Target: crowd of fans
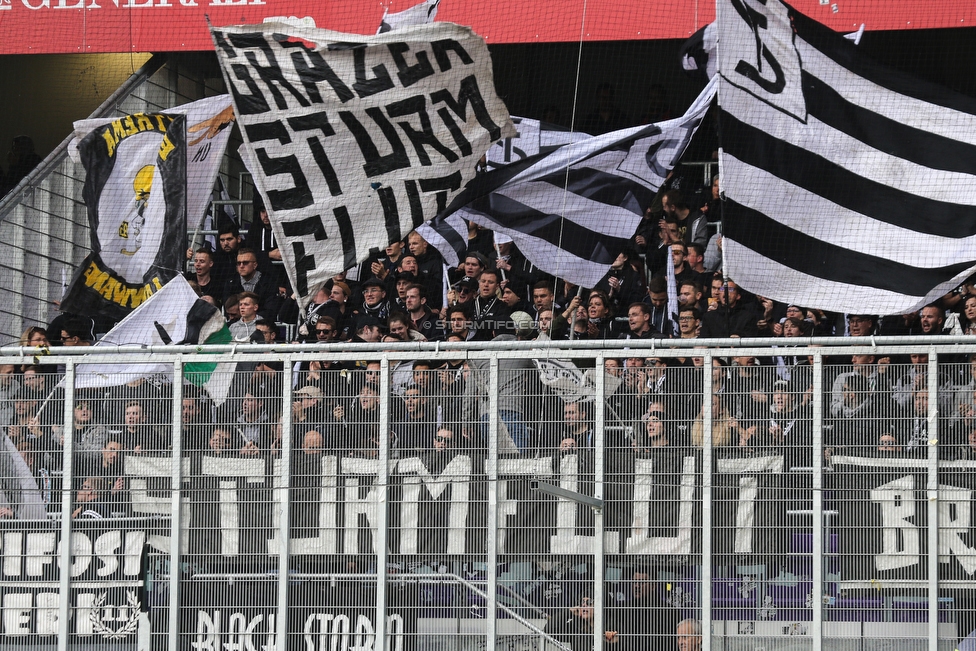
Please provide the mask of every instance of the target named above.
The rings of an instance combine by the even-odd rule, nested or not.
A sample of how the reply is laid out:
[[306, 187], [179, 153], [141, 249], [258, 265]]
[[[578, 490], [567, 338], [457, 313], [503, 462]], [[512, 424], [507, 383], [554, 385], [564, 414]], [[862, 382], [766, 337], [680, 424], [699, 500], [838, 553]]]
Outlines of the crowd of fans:
[[[703, 384], [711, 382], [713, 446], [749, 450], [787, 449], [792, 465], [811, 464], [813, 382], [811, 360], [792, 354], [789, 339], [819, 335], [976, 333], [976, 289], [971, 282], [914, 314], [880, 318], [870, 315], [836, 315], [751, 295], [709, 268], [707, 260], [722, 238], [708, 235], [708, 216], [719, 211], [717, 179], [708, 192], [688, 192], [689, 182], [675, 176], [661, 195], [660, 213], [649, 212], [628, 250], [622, 252], [598, 286], [584, 290], [540, 272], [514, 246], [471, 224], [467, 252], [458, 268], [446, 269], [440, 256], [416, 231], [372, 256], [357, 269], [329, 280], [302, 314], [294, 302], [266, 213], [261, 205], [245, 239], [232, 221], [220, 225], [217, 251], [206, 246], [190, 252], [193, 269], [186, 275], [203, 298], [224, 309], [234, 340], [267, 343], [294, 341], [328, 343], [382, 342], [595, 339], [661, 339], [769, 336], [777, 348], [771, 358], [713, 358], [710, 373], [691, 349], [686, 357], [634, 356], [607, 359], [606, 446], [645, 455], [656, 447], [700, 448], [706, 436], [702, 406]], [[219, 406], [189, 383], [183, 389], [183, 449], [221, 455], [260, 456], [280, 453], [282, 386], [291, 382], [294, 448], [309, 456], [328, 450], [369, 457], [379, 450], [379, 363], [317, 360], [286, 371], [276, 362], [239, 363], [227, 401]], [[829, 358], [824, 387], [824, 441], [828, 454], [923, 455], [929, 442], [927, 356], [896, 358], [859, 355], [845, 359]], [[460, 359], [449, 361], [412, 360], [393, 368], [390, 446], [396, 455], [429, 454], [434, 464], [446, 450], [488, 446], [488, 362]], [[120, 456], [169, 449], [172, 440], [170, 383], [141, 377], [116, 388], [78, 391], [74, 410], [79, 498], [98, 503], [123, 490]], [[564, 399], [544, 385], [531, 359], [503, 358], [499, 363], [498, 404], [503, 454], [544, 455], [594, 447], [593, 404]], [[56, 366], [5, 366], [0, 374], [1, 423], [42, 487], [62, 466], [63, 395]], [[940, 357], [938, 392], [942, 458], [976, 458], [976, 360]], [[86, 345], [111, 325], [62, 314], [48, 328], [30, 327], [19, 342], [26, 347]], [[669, 313], [666, 280], [669, 254], [673, 263], [679, 305], [676, 324]], [[13, 509], [0, 506], [0, 518]]]
[[[711, 441], [720, 456], [783, 453], [789, 469], [812, 465], [814, 379], [810, 359], [792, 360], [785, 345], [779, 357], [761, 360], [748, 356], [712, 359], [712, 369], [702, 368], [703, 357], [667, 358], [658, 355], [606, 359], [605, 425], [602, 434], [608, 460], [680, 455], [702, 447], [707, 436], [703, 406], [704, 382], [711, 382]], [[230, 397], [220, 406], [189, 382], [182, 387], [181, 444], [184, 455], [275, 459], [282, 453], [283, 384], [292, 382], [291, 435], [298, 470], [328, 454], [375, 459], [381, 450], [379, 361], [341, 362], [324, 360], [298, 363], [290, 370], [273, 361], [242, 361], [230, 379]], [[905, 365], [868, 354], [828, 361], [823, 386], [824, 442], [827, 461], [834, 455], [925, 458], [930, 444], [928, 361], [925, 354], [912, 354]], [[115, 388], [76, 389], [73, 411], [77, 516], [125, 512], [123, 456], [169, 454], [173, 446], [173, 387], [167, 378], [138, 378]], [[460, 451], [486, 454], [489, 442], [489, 372], [487, 360], [459, 359], [443, 361], [417, 359], [392, 365], [388, 438], [391, 458], [421, 457], [430, 471], [438, 474]], [[501, 358], [497, 399], [500, 420], [499, 451], [503, 456], [550, 457], [571, 453], [590, 455], [598, 444], [594, 403], [569, 397], [550, 389], [530, 359]], [[32, 364], [0, 368], [0, 386], [6, 437], [22, 457], [48, 503], [64, 462], [64, 398], [57, 367]], [[976, 361], [948, 362], [939, 365], [939, 446], [942, 459], [976, 459]], [[7, 498], [0, 517], [16, 517], [16, 499]], [[331, 317], [322, 317], [313, 329], [329, 329]], [[1, 474], [16, 477], [8, 465]]]
[[[438, 254], [414, 231], [356, 269], [333, 278], [302, 313], [295, 303], [263, 210], [245, 239], [232, 222], [221, 225], [216, 252], [207, 246], [190, 252], [193, 269], [186, 275], [203, 299], [223, 308], [235, 341], [263, 343], [347, 343], [347, 353], [359, 342], [466, 341], [562, 340], [656, 339], [662, 348], [670, 338], [771, 337], [770, 357], [714, 357], [705, 369], [703, 351], [691, 347], [680, 358], [633, 347], [605, 360], [604, 429], [595, 430], [596, 405], [549, 386], [531, 359], [500, 357], [497, 396], [489, 396], [489, 363], [479, 359], [415, 359], [391, 365], [389, 428], [381, 431], [380, 363], [370, 351], [354, 362], [319, 355], [292, 368], [245, 353], [230, 379], [229, 398], [220, 405], [188, 381], [181, 388], [180, 445], [194, 475], [207, 457], [274, 460], [281, 457], [283, 410], [290, 410], [295, 531], [315, 528], [306, 516], [315, 509], [321, 488], [321, 458], [330, 455], [375, 460], [386, 435], [392, 459], [418, 456], [432, 475], [439, 475], [459, 453], [487, 453], [490, 402], [497, 402], [501, 455], [545, 458], [573, 454], [589, 459], [602, 438], [606, 462], [618, 470], [641, 458], [663, 459], [665, 472], [681, 475], [675, 460], [702, 447], [709, 436], [718, 457], [780, 453], [799, 478], [813, 462], [813, 359], [795, 354], [794, 339], [813, 336], [976, 334], [976, 287], [970, 282], [915, 314], [881, 318], [867, 314], [834, 314], [751, 295], [717, 273], [708, 258], [721, 244], [720, 236], [707, 236], [707, 213], [716, 211], [717, 183], [707, 201], [691, 211], [687, 192], [672, 188], [662, 194], [661, 216], [649, 212], [630, 249], [620, 254], [603, 280], [594, 288], [578, 288], [540, 272], [512, 246], [472, 224], [468, 250], [458, 268], [447, 269]], [[841, 455], [924, 458], [933, 442], [927, 355], [834, 357], [826, 350], [822, 391], [824, 460]], [[169, 454], [174, 446], [173, 387], [169, 378], [134, 376], [127, 385], [74, 391], [72, 517], [81, 519], [133, 515], [125, 457]], [[0, 423], [20, 462], [0, 449], [0, 519], [24, 517], [18, 462], [29, 472], [48, 511], [57, 511], [65, 458], [63, 370], [39, 357], [0, 368]], [[685, 651], [699, 649], [701, 630], [697, 620], [678, 621], [681, 612], [644, 569], [637, 569], [627, 601], [604, 611], [604, 638], [609, 646], [638, 648], [649, 640]], [[939, 458], [976, 460], [976, 357], [939, 356], [936, 388]], [[112, 325], [63, 314], [47, 327], [28, 327], [19, 342], [26, 347], [89, 345]], [[552, 613], [546, 631], [576, 650], [592, 648], [593, 600], [583, 595], [572, 607]], [[669, 311], [666, 279], [669, 254], [673, 263], [679, 307], [675, 321]], [[711, 422], [708, 433], [703, 400], [710, 394]], [[282, 398], [287, 383], [293, 391], [290, 406]], [[575, 360], [584, 371], [594, 360]]]

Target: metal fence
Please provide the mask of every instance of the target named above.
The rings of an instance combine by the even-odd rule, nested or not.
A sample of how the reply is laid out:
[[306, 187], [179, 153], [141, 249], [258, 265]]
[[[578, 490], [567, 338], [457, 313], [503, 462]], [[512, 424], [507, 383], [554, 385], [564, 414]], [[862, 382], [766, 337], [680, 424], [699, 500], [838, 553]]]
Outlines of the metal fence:
[[860, 345], [824, 339], [825, 346], [693, 348], [694, 342], [581, 342], [541, 347], [539, 342], [496, 342], [484, 345], [320, 346], [124, 349], [0, 350], [0, 383], [5, 431], [0, 459], [0, 639], [5, 649], [376, 649], [404, 650], [533, 649], [819, 650], [962, 649], [973, 642], [976, 535], [972, 513], [976, 456], [976, 344], [922, 345], [917, 339], [909, 345]]

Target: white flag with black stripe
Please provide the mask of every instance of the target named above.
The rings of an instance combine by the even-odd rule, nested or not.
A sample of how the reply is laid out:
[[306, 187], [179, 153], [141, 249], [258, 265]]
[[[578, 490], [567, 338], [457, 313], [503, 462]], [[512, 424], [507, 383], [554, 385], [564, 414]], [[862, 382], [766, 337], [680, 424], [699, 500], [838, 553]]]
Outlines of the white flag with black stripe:
[[[549, 154], [565, 145], [593, 138], [588, 134], [571, 130], [534, 119], [512, 116], [512, 121], [517, 131], [515, 136], [499, 140], [488, 151], [486, 157], [487, 168], [492, 171], [540, 154]], [[423, 224], [416, 229], [418, 233], [441, 253], [449, 267], [457, 267], [466, 250], [468, 233], [466, 212], [462, 209], [443, 218]]]
[[548, 153], [565, 145], [591, 138], [589, 134], [578, 131], [572, 131], [563, 127], [534, 119], [512, 116], [512, 120], [517, 132], [515, 136], [499, 140], [488, 150], [486, 160], [488, 169], [495, 169], [541, 153]]
[[910, 312], [948, 292], [976, 269], [976, 101], [881, 66], [865, 58], [850, 41], [776, 0], [720, 0], [718, 4], [720, 89], [721, 187], [726, 199], [723, 209], [725, 262], [729, 276], [746, 289], [777, 300], [841, 312], [888, 314]]
[[463, 254], [468, 229], [461, 230], [461, 217], [510, 237], [526, 258], [541, 270], [584, 287], [594, 287], [606, 273], [614, 259], [629, 242], [659, 187], [685, 150], [708, 109], [717, 85], [711, 81], [683, 116], [657, 124], [625, 129], [568, 144], [550, 152], [542, 152], [474, 178], [443, 214], [418, 231], [442, 253], [449, 265]]

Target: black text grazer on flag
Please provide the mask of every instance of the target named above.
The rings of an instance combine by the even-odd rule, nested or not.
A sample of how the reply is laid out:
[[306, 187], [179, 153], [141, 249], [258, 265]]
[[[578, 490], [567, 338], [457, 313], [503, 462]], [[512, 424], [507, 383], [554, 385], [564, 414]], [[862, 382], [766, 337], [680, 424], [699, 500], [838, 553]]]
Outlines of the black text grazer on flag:
[[476, 163], [496, 139], [515, 135], [506, 107], [495, 95], [490, 56], [483, 40], [468, 29], [447, 23], [410, 27], [374, 36], [360, 36], [275, 23], [213, 29], [213, 36], [246, 143], [241, 151], [265, 201], [294, 288], [303, 304], [330, 277], [367, 258], [372, 247], [385, 247], [436, 214], [475, 176]]
[[81, 264], [66, 292], [61, 304], [62, 311], [92, 316], [101, 315], [118, 321], [145, 301], [182, 270], [185, 249], [186, 171], [185, 117], [159, 113], [129, 115], [92, 130], [79, 144], [80, 157], [87, 174], [83, 190], [89, 221], [92, 253]]
[[869, 62], [853, 43], [776, 0], [718, 0], [721, 141], [720, 186], [727, 199], [724, 206], [724, 251], [728, 274], [743, 287], [773, 299], [836, 311], [887, 314], [911, 311], [952, 289], [976, 268], [976, 101]]

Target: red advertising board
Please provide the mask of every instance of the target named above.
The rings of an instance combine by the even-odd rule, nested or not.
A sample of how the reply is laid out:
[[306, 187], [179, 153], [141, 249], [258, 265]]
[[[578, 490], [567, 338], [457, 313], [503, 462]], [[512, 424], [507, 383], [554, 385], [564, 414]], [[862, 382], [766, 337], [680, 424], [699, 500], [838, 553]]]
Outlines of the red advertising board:
[[[392, 13], [416, 5], [416, 0], [183, 0], [0, 0], [0, 54], [195, 51], [212, 49], [206, 23], [207, 16], [215, 26], [258, 22], [275, 16], [311, 17], [318, 27], [353, 33], [375, 33], [386, 6]], [[714, 1], [672, 0], [664, 3], [632, 0], [494, 0], [490, 2], [443, 0], [437, 19], [470, 26], [490, 43], [514, 43], [596, 41], [684, 38], [714, 19]], [[798, 10], [839, 31], [854, 31], [864, 22], [868, 31], [883, 30], [967, 27], [976, 25], [976, 2], [969, 0], [910, 2], [906, 0], [796, 0]]]

